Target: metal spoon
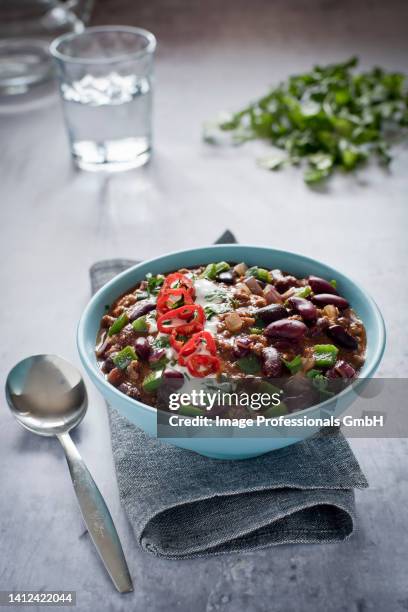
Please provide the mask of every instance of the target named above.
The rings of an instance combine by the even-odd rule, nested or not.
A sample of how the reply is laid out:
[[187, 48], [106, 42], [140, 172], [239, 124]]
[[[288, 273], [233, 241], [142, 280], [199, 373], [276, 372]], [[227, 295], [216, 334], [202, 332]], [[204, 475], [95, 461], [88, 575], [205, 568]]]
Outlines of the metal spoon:
[[99, 490], [75, 446], [68, 432], [82, 421], [87, 409], [87, 395], [84, 382], [78, 370], [65, 360], [55, 355], [35, 355], [21, 361], [10, 371], [6, 383], [6, 395], [10, 410], [20, 424], [31, 432], [46, 436], [56, 435], [64, 449], [72, 480], [82, 514], [94, 544], [108, 572], [118, 591], [122, 593], [132, 591], [133, 587], [120, 541], [109, 511]]

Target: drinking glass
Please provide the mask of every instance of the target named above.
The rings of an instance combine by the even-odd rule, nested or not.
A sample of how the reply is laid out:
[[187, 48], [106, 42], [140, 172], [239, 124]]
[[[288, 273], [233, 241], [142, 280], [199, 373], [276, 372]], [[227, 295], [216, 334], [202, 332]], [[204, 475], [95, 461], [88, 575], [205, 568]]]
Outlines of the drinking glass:
[[78, 34], [72, 33], [61, 36], [51, 43], [50, 51], [57, 65], [62, 102], [73, 159], [77, 166], [86, 170], [124, 170], [141, 166], [149, 160], [151, 152], [152, 72], [156, 40], [153, 34], [144, 29], [133, 27], [107, 26], [103, 27], [91, 27]]
[[49, 44], [57, 36], [70, 32], [80, 32], [84, 30], [93, 6], [93, 0], [0, 0], [0, 96], [25, 94], [38, 85], [50, 80], [53, 76], [52, 63], [48, 50]]

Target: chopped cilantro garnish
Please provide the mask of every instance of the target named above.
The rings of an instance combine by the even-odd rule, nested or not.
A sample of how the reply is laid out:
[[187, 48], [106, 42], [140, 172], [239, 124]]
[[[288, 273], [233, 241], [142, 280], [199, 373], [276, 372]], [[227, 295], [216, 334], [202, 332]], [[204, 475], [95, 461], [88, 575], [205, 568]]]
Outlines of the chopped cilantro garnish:
[[364, 163], [368, 158], [375, 157], [385, 166], [391, 161], [390, 148], [393, 134], [390, 128], [408, 127], [408, 99], [404, 74], [375, 67], [367, 71], [357, 71], [358, 58], [353, 57], [345, 62], [314, 67], [308, 72], [291, 76], [260, 98], [234, 114], [215, 122], [206, 124], [204, 139], [214, 145], [222, 134], [230, 134], [232, 142], [239, 143], [255, 139], [265, 139], [284, 152], [279, 156], [273, 155], [259, 161], [260, 165], [271, 170], [276, 170], [286, 165], [298, 165], [302, 159], [307, 163], [303, 179], [309, 184], [318, 183], [330, 176], [336, 168], [351, 172]]

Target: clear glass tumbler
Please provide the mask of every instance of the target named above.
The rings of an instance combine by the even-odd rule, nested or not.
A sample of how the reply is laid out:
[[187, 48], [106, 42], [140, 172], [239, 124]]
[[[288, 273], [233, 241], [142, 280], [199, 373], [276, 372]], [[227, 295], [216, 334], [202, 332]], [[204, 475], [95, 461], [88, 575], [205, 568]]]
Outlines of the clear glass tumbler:
[[63, 35], [52, 42], [50, 49], [57, 65], [64, 111], [73, 159], [77, 166], [86, 170], [124, 170], [141, 166], [149, 160], [151, 151], [152, 73], [156, 40], [153, 34], [140, 28], [113, 26], [87, 28], [83, 33]]

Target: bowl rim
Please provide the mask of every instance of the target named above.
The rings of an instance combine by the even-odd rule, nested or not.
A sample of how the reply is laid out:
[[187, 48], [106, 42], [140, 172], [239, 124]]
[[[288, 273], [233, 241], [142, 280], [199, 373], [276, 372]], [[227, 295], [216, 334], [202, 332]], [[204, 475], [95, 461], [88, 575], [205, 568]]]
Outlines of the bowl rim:
[[118, 274], [100, 288], [91, 298], [87, 304], [80, 318], [77, 329], [77, 347], [82, 363], [90, 377], [99, 382], [122, 401], [128, 401], [150, 412], [157, 414], [157, 408], [125, 395], [107, 381], [102, 372], [93, 365], [85, 345], [85, 335], [87, 319], [94, 306], [99, 300], [101, 295], [129, 274], [138, 268], [151, 264], [171, 256], [177, 256], [205, 250], [214, 251], [224, 248], [238, 249], [243, 248], [257, 250], [268, 250], [274, 253], [278, 253], [299, 259], [306, 263], [315, 264], [329, 269], [339, 277], [344, 278], [360, 291], [369, 305], [374, 316], [375, 325], [378, 333], [378, 342], [373, 355], [369, 363], [365, 363], [362, 370], [363, 375], [358, 377], [355, 384], [350, 385], [333, 397], [305, 409], [288, 414], [284, 418], [299, 418], [300, 414], [307, 414], [318, 409], [323, 409], [332, 403], [334, 399], [338, 399], [343, 397], [359, 386], [376, 371], [384, 353], [386, 344], [386, 330], [384, 320], [380, 310], [376, 303], [369, 293], [351, 277], [331, 266], [317, 259], [292, 251], [261, 245], [254, 245], [239, 243], [217, 244], [168, 252], [148, 260], [144, 260]]

